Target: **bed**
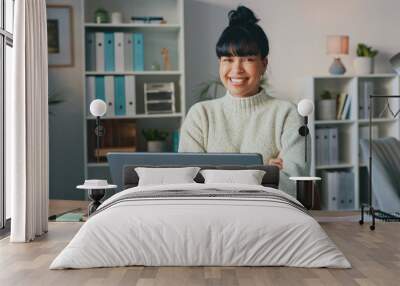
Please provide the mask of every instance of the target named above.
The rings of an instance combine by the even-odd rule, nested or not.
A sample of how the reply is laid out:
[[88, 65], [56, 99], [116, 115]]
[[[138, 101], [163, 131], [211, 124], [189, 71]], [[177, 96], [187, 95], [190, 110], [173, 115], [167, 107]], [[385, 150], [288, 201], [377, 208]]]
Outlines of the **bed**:
[[81, 228], [72, 240], [50, 265], [50, 269], [109, 267], [136, 265], [153, 266], [277, 266], [350, 268], [350, 264], [341, 252], [318, 224], [298, 201], [276, 188], [279, 182], [279, 170], [272, 166], [202, 166], [202, 170], [211, 168], [224, 169], [251, 169], [264, 170], [261, 185], [253, 185], [233, 183], [202, 183], [202, 174], [197, 174], [195, 183], [142, 186], [138, 186], [139, 177], [135, 170], [139, 166], [129, 165], [124, 167], [123, 178], [124, 190], [105, 201], [96, 212]]

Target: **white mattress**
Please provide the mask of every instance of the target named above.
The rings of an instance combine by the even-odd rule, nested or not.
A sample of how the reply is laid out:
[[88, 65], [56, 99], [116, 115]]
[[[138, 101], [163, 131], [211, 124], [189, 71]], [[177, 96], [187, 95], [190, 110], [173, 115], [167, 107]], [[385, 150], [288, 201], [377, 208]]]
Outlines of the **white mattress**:
[[297, 201], [279, 190], [259, 186], [224, 184], [181, 184], [173, 185], [131, 188], [115, 195], [103, 203], [100, 207], [105, 209], [89, 219], [81, 228], [72, 240], [51, 264], [50, 269], [104, 267], [135, 265], [156, 266], [280, 266], [350, 268], [350, 263], [313, 218], [299, 209], [288, 204], [252, 198], [199, 198], [195, 197], [175, 198], [159, 198], [125, 201], [114, 204], [112, 202], [132, 192], [142, 192], [152, 190], [200, 190], [214, 188], [221, 190], [261, 190]]

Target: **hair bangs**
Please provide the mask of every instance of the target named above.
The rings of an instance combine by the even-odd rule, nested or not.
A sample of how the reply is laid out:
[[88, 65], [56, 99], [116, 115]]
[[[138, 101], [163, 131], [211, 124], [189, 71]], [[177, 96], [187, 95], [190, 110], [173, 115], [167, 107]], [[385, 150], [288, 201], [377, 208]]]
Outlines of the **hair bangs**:
[[221, 36], [216, 46], [216, 53], [218, 58], [225, 56], [240, 56], [238, 57], [247, 56], [256, 56], [262, 54], [259, 44], [246, 30], [242, 29], [234, 29], [230, 28], [225, 30]]

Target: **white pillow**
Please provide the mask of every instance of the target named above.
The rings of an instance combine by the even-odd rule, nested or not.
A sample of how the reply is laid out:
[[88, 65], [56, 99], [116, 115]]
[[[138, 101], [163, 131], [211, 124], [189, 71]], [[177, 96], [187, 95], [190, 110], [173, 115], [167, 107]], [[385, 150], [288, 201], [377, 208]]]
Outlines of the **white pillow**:
[[193, 167], [171, 168], [152, 168], [138, 167], [134, 169], [138, 173], [139, 179], [138, 186], [158, 185], [173, 184], [195, 183], [194, 179], [201, 168], [197, 167]]
[[211, 183], [231, 183], [242, 184], [257, 185], [261, 185], [263, 177], [266, 172], [262, 170], [223, 170], [205, 169], [200, 172], [204, 178], [206, 184]]

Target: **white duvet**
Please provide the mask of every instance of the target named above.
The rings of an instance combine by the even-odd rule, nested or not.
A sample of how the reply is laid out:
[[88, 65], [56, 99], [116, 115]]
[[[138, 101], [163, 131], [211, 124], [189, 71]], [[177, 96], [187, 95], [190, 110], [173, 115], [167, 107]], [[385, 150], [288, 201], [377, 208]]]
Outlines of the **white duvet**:
[[204, 266], [208, 265], [221, 266], [281, 266], [350, 268], [350, 264], [316, 221], [310, 216], [291, 205], [259, 199], [233, 198], [158, 198], [128, 201], [124, 201], [105, 208], [111, 202], [131, 192], [174, 190], [200, 190], [214, 188], [221, 190], [260, 190], [294, 199], [278, 190], [261, 186], [230, 184], [194, 184], [139, 187], [128, 189], [113, 196], [99, 207], [105, 209], [91, 217], [81, 228], [72, 240], [50, 265], [50, 269], [103, 267], [135, 265], [156, 266]]

